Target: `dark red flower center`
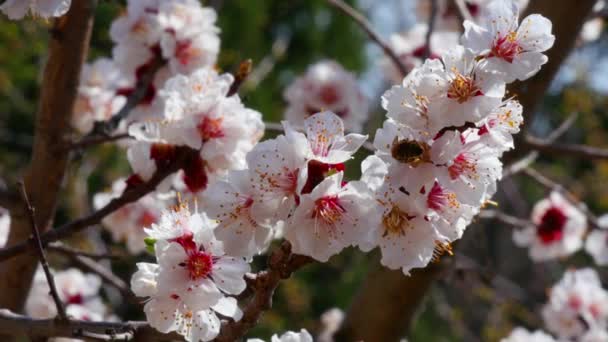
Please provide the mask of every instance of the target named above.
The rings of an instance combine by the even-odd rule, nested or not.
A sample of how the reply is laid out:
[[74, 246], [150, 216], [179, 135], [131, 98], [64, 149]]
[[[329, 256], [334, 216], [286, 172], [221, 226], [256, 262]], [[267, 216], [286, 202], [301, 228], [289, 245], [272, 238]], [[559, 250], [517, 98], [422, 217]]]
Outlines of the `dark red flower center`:
[[563, 239], [564, 229], [567, 219], [567, 217], [560, 207], [551, 207], [542, 217], [540, 223], [537, 227], [537, 234], [538, 236], [544, 244], [549, 244]]
[[341, 171], [345, 171], [345, 167], [343, 163], [335, 164], [328, 164], [320, 162], [315, 160], [311, 160], [308, 164], [308, 173], [307, 180], [302, 190], [302, 194], [306, 194], [309, 193], [328, 176]]

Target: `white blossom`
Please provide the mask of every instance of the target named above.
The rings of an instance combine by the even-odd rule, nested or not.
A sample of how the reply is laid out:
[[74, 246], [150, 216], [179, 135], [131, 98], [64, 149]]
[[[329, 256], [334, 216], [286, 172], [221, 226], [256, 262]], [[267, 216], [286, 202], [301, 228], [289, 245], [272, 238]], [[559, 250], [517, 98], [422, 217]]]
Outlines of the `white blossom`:
[[62, 16], [67, 13], [71, 4], [71, 0], [7, 0], [0, 6], [0, 10], [6, 14], [11, 20], [20, 20], [30, 12], [34, 16], [39, 16], [43, 18], [58, 17]]
[[519, 9], [515, 1], [495, 0], [484, 9], [489, 13], [483, 17], [479, 25], [469, 21], [464, 22], [465, 32], [462, 38], [462, 42], [465, 47], [470, 49], [478, 56], [484, 58], [480, 68], [500, 74], [506, 82], [511, 82], [516, 79], [523, 80], [528, 79], [539, 71], [542, 65], [546, 63], [548, 59], [542, 52], [546, 51], [553, 45], [555, 38], [551, 33], [552, 25], [551, 21], [538, 14], [532, 14], [522, 20], [521, 24], [518, 23]]
[[598, 275], [593, 269], [588, 268], [577, 270], [569, 270], [565, 272], [563, 278], [551, 288], [548, 303], [543, 307], [542, 314], [546, 327], [560, 338], [565, 339], [579, 338], [587, 331], [588, 327], [594, 327], [605, 328], [608, 321], [608, 293], [603, 289]]

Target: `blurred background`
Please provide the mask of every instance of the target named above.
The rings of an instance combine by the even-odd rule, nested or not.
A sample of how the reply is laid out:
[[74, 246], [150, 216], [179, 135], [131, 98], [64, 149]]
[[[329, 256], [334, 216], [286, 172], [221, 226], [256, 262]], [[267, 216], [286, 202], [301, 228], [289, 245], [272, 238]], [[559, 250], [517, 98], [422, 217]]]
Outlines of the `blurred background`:
[[[360, 85], [371, 103], [368, 133], [372, 136], [385, 117], [380, 105], [380, 96], [391, 84], [383, 75], [380, 64], [384, 56], [355, 23], [320, 0], [209, 0], [202, 3], [218, 10], [222, 44], [218, 69], [229, 72], [235, 70], [240, 62], [249, 58], [253, 60], [254, 73], [240, 91], [245, 105], [263, 113], [265, 122], [281, 121], [285, 106], [283, 90], [311, 64], [327, 58], [336, 60], [359, 77]], [[546, 289], [560, 278], [564, 269], [592, 264], [590, 257], [582, 253], [566, 260], [535, 264], [528, 258], [526, 250], [515, 247], [511, 237], [513, 228], [497, 222], [479, 219], [456, 246], [456, 256], [449, 259], [420, 309], [408, 337], [408, 341], [497, 341], [517, 325], [533, 328], [543, 327], [538, 311], [546, 298]], [[17, 22], [0, 17], [0, 173], [6, 182], [14, 182], [27, 165], [32, 142], [33, 116], [36, 111], [42, 67], [46, 57], [49, 23], [31, 18]], [[534, 136], [544, 137], [574, 112], [579, 113], [575, 124], [559, 141], [608, 147], [608, 117], [606, 113], [608, 85], [608, 42], [602, 28], [599, 38], [590, 42], [579, 41], [575, 51], [562, 66], [548, 93], [544, 96], [533, 121], [525, 123]], [[249, 336], [268, 339], [273, 333], [304, 328], [317, 333], [321, 328], [320, 315], [335, 307], [346, 310], [369, 271], [379, 266], [377, 256], [348, 249], [328, 262], [307, 266], [290, 279], [283, 282], [277, 291], [272, 310], [265, 314], [261, 323]], [[114, 180], [130, 173], [126, 156], [121, 148], [107, 144], [93, 148], [72, 160], [56, 222], [60, 224], [89, 212], [93, 194], [108, 189]], [[608, 212], [608, 162], [540, 155], [535, 167], [562, 184], [582, 200], [598, 215]], [[352, 4], [368, 17], [377, 31], [383, 36], [406, 30], [419, 21], [425, 22], [428, 18], [416, 18], [415, 11], [418, 0], [349, 0]], [[527, 219], [534, 202], [547, 195], [547, 190], [528, 178], [518, 175], [502, 182], [496, 197], [500, 210]], [[88, 60], [111, 55], [112, 44], [108, 32], [111, 22], [124, 8], [124, 1], [100, 1]], [[104, 294], [123, 320], [143, 320], [143, 312], [122, 301], [113, 288], [105, 287]], [[83, 236], [74, 238], [73, 243], [87, 249], [97, 249], [95, 241], [111, 241], [104, 231], [90, 228]], [[114, 261], [110, 267], [126, 281], [133, 272], [135, 260], [150, 258], [146, 255]], [[358, 177], [357, 161], [352, 161], [349, 177]], [[608, 270], [598, 268], [607, 287]], [[125, 246], [113, 245], [112, 250], [121, 251]], [[51, 262], [60, 266], [65, 260], [58, 259]], [[264, 260], [255, 260], [259, 268]]]

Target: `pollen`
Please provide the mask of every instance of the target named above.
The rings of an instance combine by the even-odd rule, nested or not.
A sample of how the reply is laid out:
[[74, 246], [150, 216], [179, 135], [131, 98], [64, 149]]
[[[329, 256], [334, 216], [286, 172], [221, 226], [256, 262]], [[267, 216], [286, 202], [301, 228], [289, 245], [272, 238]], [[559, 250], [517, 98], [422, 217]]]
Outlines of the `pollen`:
[[395, 235], [405, 235], [406, 229], [413, 227], [410, 222], [416, 216], [411, 216], [399, 208], [398, 206], [394, 205], [388, 213], [384, 215], [382, 219], [382, 223], [385, 229], [383, 237], [387, 236], [388, 234]]
[[456, 75], [450, 84], [448, 91], [447, 97], [455, 100], [461, 104], [468, 101], [473, 97], [483, 95], [483, 93], [476, 83], [473, 77], [463, 75], [456, 70]]

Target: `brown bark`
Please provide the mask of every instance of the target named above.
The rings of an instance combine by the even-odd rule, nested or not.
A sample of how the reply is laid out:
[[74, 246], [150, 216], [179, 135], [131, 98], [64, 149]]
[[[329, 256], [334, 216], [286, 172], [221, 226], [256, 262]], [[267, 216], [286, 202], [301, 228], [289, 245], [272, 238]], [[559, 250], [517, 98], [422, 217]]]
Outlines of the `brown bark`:
[[[69, 125], [76, 97], [81, 68], [87, 53], [92, 27], [94, 10], [96, 6], [96, 0], [74, 0], [68, 14], [54, 21], [49, 44], [49, 58], [45, 68], [39, 107], [35, 122], [35, 139], [30, 164], [24, 176], [24, 180], [32, 204], [36, 210], [36, 222], [42, 231], [48, 230], [51, 225], [68, 160], [68, 156], [64, 146], [70, 131]], [[34, 253], [27, 253], [0, 264], [0, 307], [17, 311], [21, 311], [29, 291], [31, 283], [38, 261]], [[30, 236], [31, 231], [25, 207], [12, 211], [11, 228], [7, 245], [10, 246], [25, 240]]]
[[351, 304], [341, 328], [334, 337], [336, 342], [369, 341], [383, 341], [388, 342], [399, 341], [409, 328], [429, 288], [442, 267], [436, 264], [431, 264], [426, 269], [414, 270], [410, 276], [405, 276], [401, 270], [392, 270], [379, 266], [371, 272]]
[[[429, 290], [438, 272], [435, 266], [416, 271], [411, 277], [405, 277], [398, 272], [380, 269], [370, 272], [358, 295], [354, 298], [341, 329], [336, 333], [337, 341], [397, 341], [404, 336], [412, 325], [416, 310], [422, 299]], [[536, 76], [524, 82], [514, 84], [509, 91], [516, 93], [526, 112], [526, 119], [530, 119], [532, 114], [542, 100], [544, 95], [562, 63], [574, 47], [580, 30], [596, 1], [592, 0], [568, 1], [542, 0], [532, 0], [525, 13], [540, 13], [553, 21], [553, 32], [557, 38], [553, 48], [546, 53], [550, 60]]]

